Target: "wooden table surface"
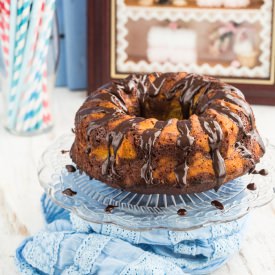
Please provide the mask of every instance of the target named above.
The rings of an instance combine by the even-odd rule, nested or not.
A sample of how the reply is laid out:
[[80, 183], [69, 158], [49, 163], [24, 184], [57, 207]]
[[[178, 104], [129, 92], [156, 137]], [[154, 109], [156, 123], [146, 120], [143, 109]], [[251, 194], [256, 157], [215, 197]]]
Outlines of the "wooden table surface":
[[[40, 198], [42, 191], [37, 178], [37, 164], [40, 156], [45, 149], [57, 138], [61, 135], [69, 132], [73, 125], [74, 114], [85, 98], [85, 92], [70, 92], [65, 89], [56, 89], [53, 93], [52, 97], [55, 126], [51, 132], [42, 135], [31, 137], [22, 137], [14, 136], [5, 131], [1, 124], [0, 131], [0, 166], [1, 170], [0, 177], [0, 275], [18, 274], [14, 265], [14, 254], [16, 248], [22, 240], [28, 236], [36, 233], [39, 229], [43, 228], [43, 221], [40, 208]], [[244, 275], [248, 274], [259, 275], [270, 275], [275, 274], [275, 200], [268, 205], [253, 211], [249, 227], [241, 251], [230, 259], [227, 264], [214, 273], [214, 275]], [[266, 136], [275, 143], [275, 107], [257, 106], [253, 106], [256, 117], [258, 128], [262, 136]]]

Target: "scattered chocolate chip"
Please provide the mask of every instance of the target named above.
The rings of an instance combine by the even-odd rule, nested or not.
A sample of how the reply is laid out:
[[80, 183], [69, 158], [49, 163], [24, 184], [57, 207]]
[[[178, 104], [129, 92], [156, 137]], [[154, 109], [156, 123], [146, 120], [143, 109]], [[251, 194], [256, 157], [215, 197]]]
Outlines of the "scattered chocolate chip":
[[70, 152], [70, 150], [61, 150], [61, 153], [64, 154]]
[[76, 168], [72, 165], [66, 165], [65, 168], [66, 168], [68, 172], [72, 173], [76, 171]]
[[110, 205], [109, 205], [105, 208], [105, 212], [108, 213], [112, 213], [113, 209], [118, 206]]
[[187, 212], [186, 209], [179, 209], [177, 212], [178, 215], [181, 216], [185, 216]]
[[253, 171], [252, 174], [259, 174], [263, 176], [269, 175], [268, 174], [268, 170], [266, 169], [262, 169], [258, 171], [256, 170]]
[[259, 172], [260, 175], [264, 176], [268, 175], [268, 170], [266, 169], [261, 169]]
[[72, 133], [76, 134], [75, 133], [75, 129], [73, 128], [71, 129]]
[[213, 200], [211, 203], [211, 205], [216, 207], [217, 209], [222, 210], [224, 209], [224, 207], [222, 203], [216, 200]]
[[251, 183], [247, 185], [247, 189], [252, 190], [253, 191], [257, 189], [257, 187], [255, 183]]
[[85, 153], [89, 155], [91, 152], [91, 148], [89, 147], [87, 147], [85, 151]]
[[64, 190], [63, 189], [62, 193], [68, 196], [74, 196], [78, 193], [74, 191], [69, 188], [68, 188]]

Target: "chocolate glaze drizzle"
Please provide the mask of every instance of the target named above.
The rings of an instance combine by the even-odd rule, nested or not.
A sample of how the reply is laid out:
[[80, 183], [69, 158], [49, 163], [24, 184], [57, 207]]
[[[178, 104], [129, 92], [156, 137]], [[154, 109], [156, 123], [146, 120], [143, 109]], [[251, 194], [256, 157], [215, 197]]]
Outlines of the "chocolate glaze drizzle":
[[177, 91], [180, 91], [180, 95], [179, 100], [181, 104], [182, 112], [182, 118], [184, 119], [188, 119], [190, 115], [190, 111], [192, 110], [193, 106], [193, 99], [196, 94], [203, 88], [207, 90], [210, 86], [212, 82], [208, 82], [204, 81], [202, 77], [194, 74], [190, 74], [183, 78], [177, 82], [176, 83], [172, 89], [166, 93], [166, 97], [168, 100], [172, 99]]
[[174, 171], [176, 175], [177, 183], [177, 187], [181, 187], [187, 184], [187, 173], [189, 168], [187, 164], [187, 159], [188, 155], [191, 150], [191, 147], [194, 141], [194, 139], [190, 134], [191, 123], [188, 121], [184, 121], [182, 120], [177, 122], [177, 128], [180, 134], [177, 140], [177, 146], [181, 148], [183, 153], [183, 158], [184, 162], [180, 164], [176, 167]]
[[141, 137], [141, 147], [145, 154], [145, 162], [141, 169], [141, 177], [146, 183], [147, 184], [153, 184], [153, 178], [152, 173], [153, 169], [151, 164], [152, 150], [153, 147], [162, 130], [169, 122], [170, 121], [157, 121], [153, 128], [145, 130], [142, 134]]
[[157, 77], [153, 83], [150, 83], [150, 85], [148, 89], [148, 93], [150, 97], [154, 97], [158, 95], [160, 93], [161, 89], [166, 81], [168, 79], [174, 76], [173, 75], [172, 73], [163, 73]]
[[[109, 173], [111, 168], [112, 173], [116, 175], [118, 175], [115, 169], [115, 162], [118, 149], [119, 149], [122, 142], [126, 133], [138, 123], [146, 119], [140, 117], [136, 117], [124, 121], [121, 123], [110, 132], [107, 137], [108, 151], [108, 156], [106, 160], [104, 162], [102, 166], [102, 174], [105, 175]], [[113, 149], [113, 153], [111, 156], [111, 149], [110, 151], [111, 146]]]
[[208, 138], [211, 151], [210, 151], [213, 163], [213, 167], [216, 177], [217, 185], [219, 186], [223, 183], [224, 179], [226, 176], [225, 163], [223, 158], [220, 152], [220, 148], [223, 137], [222, 129], [221, 128], [219, 124], [214, 120], [207, 119], [203, 118], [199, 118], [201, 126], [208, 135], [209, 138]]
[[[215, 119], [204, 116], [204, 112], [209, 108], [213, 109], [231, 119], [239, 127], [239, 134], [235, 146], [242, 156], [250, 160], [254, 169], [255, 164], [252, 153], [248, 149], [241, 140], [246, 137], [255, 138], [264, 152], [264, 145], [255, 127], [254, 117], [251, 108], [238, 89], [215, 80], [205, 78], [195, 74], [189, 74], [175, 83], [172, 88], [164, 93], [167, 100], [172, 100], [178, 92], [182, 113], [182, 119], [188, 119], [191, 114], [197, 114], [203, 131], [207, 134], [210, 148], [210, 153], [217, 183], [216, 190], [223, 183], [226, 176], [225, 162], [220, 151], [223, 138], [223, 133], [219, 124]], [[89, 115], [95, 113], [104, 113], [103, 117], [94, 120], [89, 123], [87, 130], [87, 137], [88, 141], [92, 131], [107, 124], [110, 121], [128, 113], [128, 109], [123, 96], [135, 93], [139, 100], [142, 114], [142, 108], [148, 97], [156, 97], [161, 91], [167, 80], [176, 76], [172, 73], [154, 73], [149, 75], [144, 74], [133, 74], [123, 80], [118, 80], [103, 86], [87, 99], [87, 101], [106, 101], [114, 103], [114, 108], [98, 106], [88, 107], [80, 110], [77, 114], [76, 121], [80, 121]], [[115, 165], [117, 153], [126, 133], [138, 123], [146, 119], [138, 116], [134, 118], [127, 119], [121, 123], [108, 134], [106, 138], [108, 149], [108, 156], [102, 166], [102, 174], [110, 176], [114, 175], [118, 176]], [[145, 130], [140, 136], [141, 140], [140, 146], [144, 154], [145, 161], [141, 169], [141, 177], [146, 184], [154, 184], [153, 174], [152, 159], [153, 148], [164, 127], [170, 122], [168, 121], [157, 121], [153, 128]], [[182, 151], [182, 162], [178, 164], [174, 171], [177, 179], [177, 187], [180, 188], [187, 185], [188, 161], [188, 157], [195, 139], [190, 135], [191, 127], [190, 121], [186, 120], [178, 120], [177, 127], [179, 134], [177, 141], [177, 145]], [[220, 101], [231, 103], [241, 107], [251, 126], [246, 126], [238, 113], [232, 111], [225, 104], [221, 104]], [[91, 152], [91, 148], [89, 146], [85, 151], [86, 155]], [[193, 99], [199, 94], [198, 99]], [[151, 83], [152, 76], [154, 80]]]

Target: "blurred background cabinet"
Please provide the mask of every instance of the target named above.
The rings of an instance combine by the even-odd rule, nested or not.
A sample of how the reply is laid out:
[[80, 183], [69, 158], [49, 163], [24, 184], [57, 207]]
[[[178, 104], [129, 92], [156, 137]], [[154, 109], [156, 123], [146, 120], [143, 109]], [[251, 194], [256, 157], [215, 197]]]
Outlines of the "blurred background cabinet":
[[240, 88], [245, 94], [250, 103], [263, 104], [275, 104], [274, 65], [275, 61], [274, 32], [274, 2], [270, 0], [190, 0], [95, 0], [88, 2], [88, 87], [89, 93], [109, 80], [122, 78], [131, 73], [137, 73], [157, 71], [161, 72], [176, 71], [184, 71], [215, 76]]

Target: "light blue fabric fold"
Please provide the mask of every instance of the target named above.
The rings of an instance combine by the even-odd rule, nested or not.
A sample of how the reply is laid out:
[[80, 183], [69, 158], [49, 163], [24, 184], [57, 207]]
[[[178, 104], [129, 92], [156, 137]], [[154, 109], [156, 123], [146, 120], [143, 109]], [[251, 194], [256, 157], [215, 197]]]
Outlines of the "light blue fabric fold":
[[119, 274], [123, 275], [140, 274], [172, 274], [207, 274], [217, 269], [227, 261], [229, 257], [239, 250], [247, 222], [247, 216], [236, 221], [208, 226], [190, 231], [183, 232], [164, 230], [138, 231], [127, 230], [111, 224], [99, 224], [87, 222], [63, 209], [55, 205], [47, 196], [43, 195], [41, 202], [46, 224], [45, 229], [36, 235], [25, 240], [16, 251], [16, 263], [20, 272], [24, 274], [50, 274], [55, 275], [101, 274], [108, 275]]

